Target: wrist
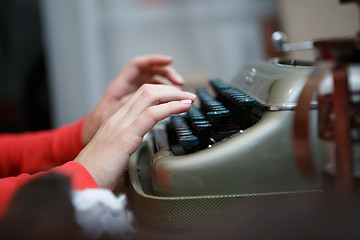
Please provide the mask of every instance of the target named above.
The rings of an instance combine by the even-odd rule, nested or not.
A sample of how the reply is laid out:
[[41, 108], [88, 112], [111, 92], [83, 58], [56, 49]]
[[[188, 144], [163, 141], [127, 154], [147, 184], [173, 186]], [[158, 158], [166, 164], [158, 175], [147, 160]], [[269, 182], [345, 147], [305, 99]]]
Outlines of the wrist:
[[[114, 153], [114, 149], [110, 146], [102, 147], [98, 148], [98, 144], [95, 143], [96, 147], [95, 148], [93, 142], [85, 148], [74, 161], [78, 163], [84, 167], [92, 177], [98, 186], [100, 188], [104, 188], [113, 191], [116, 187], [121, 179], [126, 167], [127, 163], [125, 159], [130, 158], [120, 154]], [[112, 156], [118, 156], [115, 158]], [[101, 161], [98, 160], [101, 159]]]

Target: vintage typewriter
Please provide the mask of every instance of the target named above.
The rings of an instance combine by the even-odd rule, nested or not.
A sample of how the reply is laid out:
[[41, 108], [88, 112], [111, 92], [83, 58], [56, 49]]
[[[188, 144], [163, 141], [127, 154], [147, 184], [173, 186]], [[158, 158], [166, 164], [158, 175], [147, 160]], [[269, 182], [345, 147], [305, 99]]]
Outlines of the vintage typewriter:
[[[330, 39], [291, 44], [284, 43], [282, 33], [275, 33], [274, 44], [282, 51], [307, 48], [314, 48], [318, 56], [314, 63], [284, 59], [274, 59], [249, 63], [241, 68], [237, 76], [231, 81], [216, 79], [209, 80], [208, 88], [196, 89], [197, 101], [187, 113], [173, 116], [157, 124], [147, 136], [142, 145], [129, 161], [127, 178], [130, 182], [131, 190], [128, 195], [135, 215], [140, 222], [158, 229], [184, 229], [228, 224], [238, 227], [232, 223], [250, 216], [266, 216], [268, 212], [260, 213], [259, 209], [270, 209], [284, 211], [280, 206], [299, 206], [293, 204], [321, 195], [329, 189], [327, 184], [331, 182], [340, 194], [339, 203], [350, 206], [353, 189], [359, 189], [359, 184], [354, 185], [352, 181], [360, 178], [360, 64], [359, 33], [351, 38]], [[345, 3], [351, 0], [340, 0]]]
[[[228, 84], [218, 78], [208, 82], [212, 88], [212, 93], [204, 88], [195, 90], [199, 101], [198, 106], [194, 106], [184, 115], [172, 116], [169, 122], [155, 128], [148, 142], [148, 146], [151, 156], [148, 162], [151, 168], [151, 179], [154, 193], [163, 196], [184, 196], [222, 194], [257, 193], [316, 189], [319, 185], [309, 182], [301, 176], [293, 156], [291, 133], [291, 125], [298, 95], [311, 68], [310, 64], [300, 66], [299, 63], [263, 62], [257, 62], [244, 67], [234, 81]], [[315, 149], [321, 150], [321, 143], [314, 137], [314, 144], [320, 145]], [[312, 106], [316, 108], [315, 101]]]
[[[290, 198], [306, 193], [316, 193], [322, 190], [321, 180], [309, 181], [301, 174], [296, 164], [292, 147], [291, 128], [298, 97], [307, 77], [313, 68], [311, 63], [275, 59], [267, 62], [259, 61], [244, 66], [232, 82], [227, 83], [219, 79], [209, 80], [210, 89], [196, 89], [197, 103], [185, 114], [173, 116], [158, 124], [149, 134], [141, 147], [132, 157], [129, 164], [129, 174], [133, 190], [132, 201], [135, 213], [143, 222], [163, 227], [187, 227], [215, 220], [213, 211], [220, 212], [227, 217], [243, 210], [245, 205], [259, 201], [274, 202], [279, 199]], [[316, 110], [317, 104], [315, 100], [311, 104], [312, 110], [313, 134], [312, 143], [316, 150], [316, 160], [319, 170], [326, 153], [324, 143], [317, 137], [316, 122]]]

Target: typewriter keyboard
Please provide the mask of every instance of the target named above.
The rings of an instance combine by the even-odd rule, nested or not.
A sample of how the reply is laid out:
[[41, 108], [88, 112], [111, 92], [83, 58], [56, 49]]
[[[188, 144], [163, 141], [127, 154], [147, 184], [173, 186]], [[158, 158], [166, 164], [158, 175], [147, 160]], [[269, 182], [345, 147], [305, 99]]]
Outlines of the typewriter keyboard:
[[170, 122], [167, 126], [167, 134], [170, 147], [174, 155], [182, 155], [198, 151], [212, 146], [242, 131], [256, 123], [260, 119], [261, 114], [264, 110], [264, 106], [259, 105], [255, 100], [239, 90], [232, 87], [219, 79], [209, 81], [215, 96], [213, 96], [205, 89], [197, 89], [196, 91], [199, 101], [199, 107], [193, 106], [186, 114], [171, 116]]

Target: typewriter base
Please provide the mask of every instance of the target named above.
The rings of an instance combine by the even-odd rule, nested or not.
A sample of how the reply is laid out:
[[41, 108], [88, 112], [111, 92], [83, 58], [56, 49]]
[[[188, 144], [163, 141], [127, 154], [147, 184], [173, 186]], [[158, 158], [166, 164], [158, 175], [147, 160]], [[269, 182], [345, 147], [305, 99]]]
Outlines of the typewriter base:
[[300, 199], [305, 199], [309, 200], [312, 196], [317, 195], [322, 192], [321, 190], [265, 193], [217, 195], [168, 197], [154, 195], [149, 188], [151, 179], [150, 175], [142, 174], [141, 182], [139, 176], [139, 170], [143, 161], [150, 161], [150, 159], [142, 159], [147, 157], [147, 149], [144, 145], [131, 159], [129, 163], [129, 176], [131, 184], [131, 189], [128, 194], [132, 209], [137, 219], [144, 224], [153, 227], [164, 229], [197, 229], [229, 224], [240, 217], [253, 215], [255, 213], [261, 214], [261, 211], [269, 211], [294, 202]]

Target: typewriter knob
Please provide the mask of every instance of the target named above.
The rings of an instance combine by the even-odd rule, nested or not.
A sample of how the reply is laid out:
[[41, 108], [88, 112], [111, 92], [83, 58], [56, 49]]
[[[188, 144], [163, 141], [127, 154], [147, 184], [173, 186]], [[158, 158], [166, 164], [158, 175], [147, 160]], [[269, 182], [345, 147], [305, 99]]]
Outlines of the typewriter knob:
[[277, 31], [272, 34], [272, 41], [274, 46], [277, 51], [283, 51], [283, 43], [284, 45], [287, 41], [287, 35], [285, 33], [278, 31]]

